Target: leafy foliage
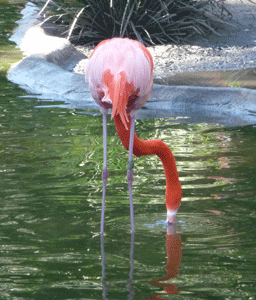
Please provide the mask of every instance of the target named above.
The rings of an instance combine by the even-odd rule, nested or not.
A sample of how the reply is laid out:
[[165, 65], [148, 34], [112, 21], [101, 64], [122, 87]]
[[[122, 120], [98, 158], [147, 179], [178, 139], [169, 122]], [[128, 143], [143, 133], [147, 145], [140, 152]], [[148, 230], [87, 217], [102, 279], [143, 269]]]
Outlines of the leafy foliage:
[[69, 39], [74, 42], [83, 44], [97, 43], [104, 39], [118, 36], [123, 37], [128, 37], [136, 39], [147, 45], [185, 42], [195, 33], [203, 35], [210, 31], [218, 34], [214, 28], [216, 24], [221, 24], [226, 23], [224, 19], [231, 16], [230, 12], [223, 5], [224, 0], [195, 1], [193, 0], [79, 0], [79, 5], [72, 2], [72, 8], [62, 2], [62, 9], [66, 12], [58, 16], [58, 20], [63, 18], [69, 16], [69, 30], [66, 30]]

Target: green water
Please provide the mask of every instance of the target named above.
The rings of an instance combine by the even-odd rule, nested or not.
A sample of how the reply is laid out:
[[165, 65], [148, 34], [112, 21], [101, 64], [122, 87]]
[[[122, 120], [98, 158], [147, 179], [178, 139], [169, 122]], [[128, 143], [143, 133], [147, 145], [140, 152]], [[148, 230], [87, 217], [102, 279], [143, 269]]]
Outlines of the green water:
[[[230, 128], [212, 124], [186, 124], [172, 123], [167, 119], [139, 120], [136, 125], [137, 134], [144, 139], [160, 138], [170, 146], [175, 155], [184, 195], [178, 216], [176, 233], [166, 233], [164, 196], [165, 192], [165, 179], [160, 160], [155, 156], [135, 158], [134, 183], [135, 235], [133, 248], [131, 242], [128, 190], [126, 178], [127, 152], [122, 146], [116, 134], [113, 122], [108, 119], [108, 157], [109, 177], [107, 189], [104, 253], [100, 235], [102, 150], [102, 118], [79, 114], [73, 110], [50, 106], [57, 103], [41, 102], [6, 79], [6, 69], [1, 59], [0, 92], [0, 242], [0, 299], [157, 299], [256, 299], [256, 211], [256, 165], [255, 160], [256, 128], [252, 126]], [[14, 52], [13, 59], [20, 55], [6, 39], [0, 46]], [[13, 4], [6, 4], [5, 9], [13, 9]], [[11, 12], [16, 20], [17, 9]], [[106, 256], [103, 265], [101, 256]], [[11, 63], [5, 59], [5, 65]]]

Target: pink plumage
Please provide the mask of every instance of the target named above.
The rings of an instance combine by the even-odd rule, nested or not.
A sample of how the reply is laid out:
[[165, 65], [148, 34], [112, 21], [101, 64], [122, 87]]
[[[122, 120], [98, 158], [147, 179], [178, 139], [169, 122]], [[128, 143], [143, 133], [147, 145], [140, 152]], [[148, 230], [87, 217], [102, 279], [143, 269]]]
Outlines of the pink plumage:
[[126, 128], [128, 119], [127, 112], [131, 113], [140, 109], [145, 104], [149, 97], [153, 86], [153, 61], [149, 52], [142, 44], [135, 40], [119, 38], [112, 38], [114, 39], [104, 40], [97, 46], [92, 54], [87, 66], [85, 77], [89, 84], [91, 93], [95, 101], [99, 104], [101, 108], [112, 108], [112, 118], [117, 114], [119, 114]]

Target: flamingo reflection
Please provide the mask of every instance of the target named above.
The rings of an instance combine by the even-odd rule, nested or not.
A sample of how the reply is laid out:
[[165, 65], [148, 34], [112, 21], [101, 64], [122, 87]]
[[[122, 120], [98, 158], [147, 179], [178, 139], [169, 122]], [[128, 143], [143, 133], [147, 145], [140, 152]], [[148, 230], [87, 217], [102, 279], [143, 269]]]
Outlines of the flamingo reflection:
[[[178, 268], [181, 262], [182, 252], [182, 242], [179, 234], [176, 233], [176, 223], [167, 225], [166, 241], [167, 263], [165, 267], [167, 274], [162, 278], [156, 281], [149, 281], [149, 283], [156, 286], [163, 287], [164, 292], [167, 294], [178, 294], [179, 292], [178, 288], [175, 284], [171, 283], [167, 283], [167, 281], [176, 277], [179, 273]], [[164, 300], [163, 296], [157, 295], [151, 295], [148, 299], [152, 300], [153, 299], [159, 299]]]
[[[167, 227], [166, 240], [167, 262], [165, 269], [167, 273], [164, 277], [158, 280], [154, 281], [149, 281], [149, 283], [155, 286], [163, 287], [164, 292], [167, 294], [178, 294], [179, 292], [178, 288], [175, 284], [166, 282], [176, 277], [179, 273], [178, 268], [181, 262], [182, 252], [182, 242], [179, 234], [176, 233], [176, 223], [173, 224], [168, 224]], [[134, 299], [135, 293], [132, 287], [132, 283], [134, 267], [133, 259], [134, 249], [134, 242], [135, 236], [134, 231], [131, 235], [130, 261], [130, 265], [131, 265], [129, 278], [127, 281], [127, 289], [129, 293], [128, 299], [130, 300]], [[104, 240], [104, 236], [105, 235], [101, 234], [101, 243], [102, 265], [102, 278], [101, 278], [103, 290], [103, 300], [108, 300], [107, 295], [109, 288], [105, 281], [105, 261]], [[146, 300], [159, 299], [164, 300], [163, 295], [152, 295]]]

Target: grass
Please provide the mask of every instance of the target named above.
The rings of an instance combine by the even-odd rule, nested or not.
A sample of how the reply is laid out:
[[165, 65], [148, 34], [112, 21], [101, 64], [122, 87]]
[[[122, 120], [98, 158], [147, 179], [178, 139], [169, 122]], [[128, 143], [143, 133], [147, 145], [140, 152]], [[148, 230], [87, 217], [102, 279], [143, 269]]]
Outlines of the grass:
[[77, 2], [74, 0], [67, 2], [63, 0], [57, 0], [44, 8], [51, 14], [45, 17], [45, 22], [53, 22], [58, 24], [63, 27], [63, 35], [75, 44], [95, 44], [104, 39], [118, 36], [136, 39], [146, 45], [150, 45], [172, 43], [181, 43], [188, 42], [191, 37], [195, 34], [199, 34], [206, 37], [209, 32], [213, 32], [218, 35], [216, 28], [223, 24], [227, 24], [232, 15], [225, 7], [224, 0], [209, 0], [205, 1], [183, 0], [80, 0]]

